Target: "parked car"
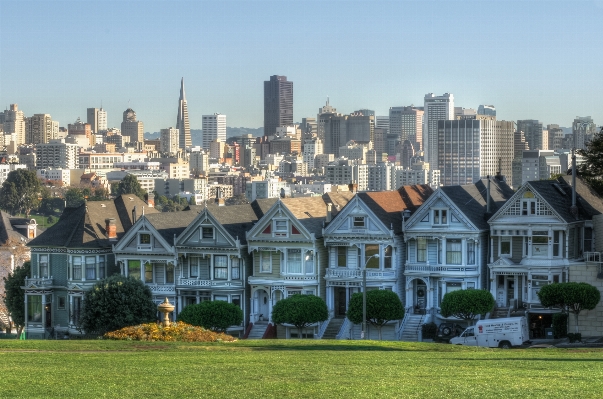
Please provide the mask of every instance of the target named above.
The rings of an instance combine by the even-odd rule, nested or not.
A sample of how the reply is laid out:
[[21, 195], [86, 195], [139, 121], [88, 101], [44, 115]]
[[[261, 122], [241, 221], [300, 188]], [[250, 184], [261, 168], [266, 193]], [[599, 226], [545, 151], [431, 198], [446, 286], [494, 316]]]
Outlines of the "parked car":
[[460, 335], [464, 331], [464, 327], [454, 323], [450, 322], [444, 322], [439, 325], [438, 328], [435, 340], [437, 342], [442, 342], [449, 343], [450, 339]]

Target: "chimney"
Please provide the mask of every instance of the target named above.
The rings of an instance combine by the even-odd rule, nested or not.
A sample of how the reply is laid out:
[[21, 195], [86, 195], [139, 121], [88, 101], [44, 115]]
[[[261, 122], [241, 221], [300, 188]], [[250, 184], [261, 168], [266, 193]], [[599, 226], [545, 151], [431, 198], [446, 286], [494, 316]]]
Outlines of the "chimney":
[[153, 193], [149, 193], [145, 195], [147, 204], [150, 207], [154, 207], [155, 204], [154, 199], [154, 195]]
[[115, 239], [117, 238], [116, 229], [116, 222], [114, 218], [107, 218], [106, 220], [105, 218], [106, 228], [106, 233], [108, 238], [111, 239]]
[[576, 160], [575, 149], [572, 149], [572, 204], [570, 208], [570, 212], [577, 220], [578, 218], [578, 209], [576, 203], [576, 173], [577, 175], [576, 166]]
[[132, 208], [132, 224], [136, 223], [137, 219], [137, 206], [134, 206], [133, 210]]
[[330, 223], [332, 219], [332, 205], [331, 203], [327, 203], [327, 208], [326, 223]]

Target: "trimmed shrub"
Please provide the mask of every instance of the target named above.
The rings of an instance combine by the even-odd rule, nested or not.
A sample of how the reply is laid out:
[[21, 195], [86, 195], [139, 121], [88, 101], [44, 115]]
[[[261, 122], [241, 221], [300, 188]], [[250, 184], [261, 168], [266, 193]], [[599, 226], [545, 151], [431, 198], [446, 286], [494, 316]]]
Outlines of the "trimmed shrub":
[[558, 339], [559, 338], [563, 338], [567, 337], [568, 333], [568, 318], [569, 318], [568, 314], [562, 313], [557, 313], [552, 316], [552, 326], [553, 330], [554, 338]]
[[236, 305], [223, 301], [205, 301], [198, 304], [187, 305], [178, 316], [178, 321], [182, 321], [194, 326], [199, 326], [214, 331], [226, 331], [230, 326], [242, 324], [243, 318], [243, 314], [241, 309]]
[[422, 338], [425, 339], [435, 339], [437, 335], [438, 326], [433, 322], [428, 323], [424, 324], [421, 326], [422, 330]]
[[158, 341], [195, 342], [232, 342], [237, 340], [233, 337], [226, 334], [213, 332], [200, 327], [190, 325], [182, 322], [173, 323], [168, 327], [163, 327], [163, 325], [158, 323], [151, 323], [134, 326], [126, 327], [119, 330], [104, 334], [104, 338], [114, 340]]

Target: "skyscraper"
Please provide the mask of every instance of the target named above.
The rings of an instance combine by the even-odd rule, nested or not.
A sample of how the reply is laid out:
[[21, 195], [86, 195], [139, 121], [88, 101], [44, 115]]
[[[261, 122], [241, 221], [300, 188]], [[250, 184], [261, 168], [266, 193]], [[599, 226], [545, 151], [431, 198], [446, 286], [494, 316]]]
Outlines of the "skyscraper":
[[58, 121], [53, 121], [49, 114], [34, 114], [32, 117], [26, 118], [26, 139], [27, 143], [35, 144], [42, 143], [47, 143], [51, 140], [57, 138], [59, 130], [59, 125]]
[[[423, 123], [424, 111], [412, 106], [404, 106], [402, 107], [390, 107], [389, 114], [389, 134], [397, 134], [399, 142], [403, 143], [405, 140], [409, 140], [413, 143], [413, 147], [417, 143], [421, 144], [423, 140]], [[415, 148], [415, 150], [420, 150], [420, 148]]]
[[215, 140], [218, 139], [223, 142], [227, 141], [226, 140], [226, 115], [215, 113], [212, 115], [202, 115], [202, 136], [203, 134], [202, 148], [209, 150], [210, 148], [210, 143]]
[[596, 134], [596, 126], [593, 120], [590, 116], [582, 117], [577, 116], [574, 120], [572, 126], [573, 139], [574, 139], [573, 147], [577, 149], [586, 149], [586, 144], [590, 139], [595, 132]]
[[439, 169], [438, 162], [438, 120], [452, 120], [454, 117], [454, 96], [448, 92], [441, 96], [437, 96], [432, 93], [427, 93], [424, 99], [424, 116], [423, 139], [422, 148], [424, 152], [425, 161], [429, 163], [432, 170]]
[[548, 132], [546, 136], [544, 135], [542, 123], [537, 120], [517, 120], [517, 130], [524, 132], [525, 139], [529, 146], [529, 150], [548, 150]]
[[137, 120], [136, 114], [134, 110], [129, 108], [123, 112], [123, 120], [121, 124], [121, 132], [122, 136], [126, 136], [130, 137], [130, 143], [143, 142], [144, 132], [143, 122]]
[[270, 136], [275, 134], [277, 127], [291, 125], [293, 124], [293, 82], [287, 80], [286, 76], [272, 75], [269, 81], [264, 81], [264, 136]]
[[4, 111], [3, 118], [3, 132], [6, 134], [10, 134], [15, 133], [17, 138], [17, 144], [26, 144], [26, 134], [25, 119], [23, 111], [19, 111], [18, 104], [10, 104], [9, 109]]
[[101, 107], [100, 109], [94, 108], [87, 108], [87, 122], [91, 127], [92, 133], [97, 134], [107, 130], [107, 114], [105, 110]]
[[178, 109], [178, 113], [176, 127], [179, 131], [180, 136], [179, 141], [179, 148], [183, 149], [187, 147], [191, 147], [192, 143], [189, 120], [188, 114], [187, 101], [185, 97], [184, 83], [182, 77], [181, 82], [180, 95]]
[[171, 127], [164, 129], [160, 129], [160, 133], [161, 151], [168, 154], [172, 155], [177, 153], [179, 148], [179, 130]]

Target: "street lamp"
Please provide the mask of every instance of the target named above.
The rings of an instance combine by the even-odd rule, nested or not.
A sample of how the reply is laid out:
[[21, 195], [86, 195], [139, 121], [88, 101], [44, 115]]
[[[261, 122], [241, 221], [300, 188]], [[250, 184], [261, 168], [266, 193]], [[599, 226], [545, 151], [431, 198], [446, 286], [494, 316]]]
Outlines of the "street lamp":
[[369, 261], [373, 258], [379, 259], [379, 254], [374, 254], [369, 257], [366, 261], [363, 269], [362, 270], [362, 275], [363, 305], [363, 311], [362, 326], [361, 339], [366, 339], [366, 326], [367, 310], [366, 301], [367, 297], [366, 292], [366, 268]]

